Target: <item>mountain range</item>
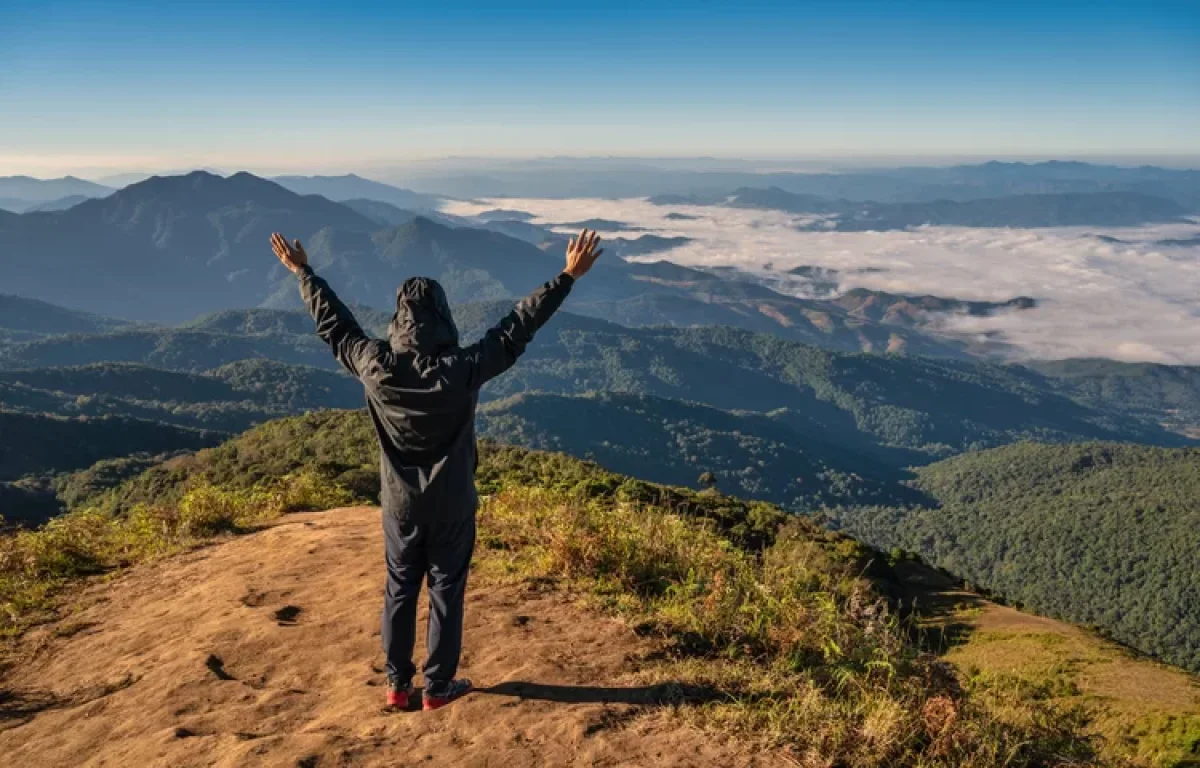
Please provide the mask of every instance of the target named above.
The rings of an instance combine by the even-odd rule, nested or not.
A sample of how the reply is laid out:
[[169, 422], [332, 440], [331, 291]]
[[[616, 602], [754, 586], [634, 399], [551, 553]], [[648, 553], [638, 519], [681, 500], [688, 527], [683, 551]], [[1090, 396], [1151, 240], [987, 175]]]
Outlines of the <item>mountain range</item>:
[[[405, 275], [428, 274], [441, 280], [455, 302], [517, 297], [556, 272], [566, 236], [517, 214], [491, 211], [480, 217], [452, 216], [427, 209], [411, 210], [377, 199], [349, 196], [344, 204], [320, 195], [296, 193], [274, 182], [243, 172], [227, 177], [198, 171], [184, 176], [156, 177], [62, 210], [0, 215], [0, 253], [4, 254], [7, 291], [80, 309], [140, 321], [178, 323], [207, 312], [252, 307], [294, 308], [299, 305], [289, 277], [262, 245], [274, 230], [305, 241], [315, 267], [354, 303], [385, 308], [393, 303], [392, 289]], [[883, 314], [846, 310], [845, 303], [805, 300], [779, 292], [736, 271], [690, 269], [669, 264], [631, 264], [620, 258], [669, 253], [688, 240], [638, 232], [614, 232], [606, 240], [611, 255], [577, 293], [578, 311], [631, 325], [721, 323], [843, 349], [887, 350], [960, 357], [979, 352], [960, 339], [931, 335], [922, 319], [936, 312], [976, 311], [954, 300], [907, 302], [919, 311]], [[929, 223], [980, 226], [1043, 226], [1092, 223], [1126, 224], [1180, 220], [1189, 209], [1183, 203], [1129, 191], [1040, 194], [959, 202], [853, 203], [770, 189], [741, 189], [728, 200], [729, 204], [816, 210], [828, 220], [810, 225], [851, 230], [905, 228]], [[354, 176], [284, 178], [293, 188], [345, 195], [372, 194], [418, 205], [432, 205], [436, 199]], [[1008, 306], [1018, 310], [1035, 305], [1036, 297], [1018, 297]], [[904, 303], [881, 294], [873, 303]]]
[[54, 179], [39, 179], [27, 176], [0, 177], [0, 210], [19, 213], [34, 210], [47, 210], [63, 208], [86, 199], [106, 196], [114, 192], [113, 188], [71, 176]]
[[[565, 236], [527, 222], [496, 218], [484, 221], [402, 211], [385, 203], [343, 205], [317, 195], [298, 195], [273, 182], [243, 173], [226, 178], [200, 172], [178, 177], [156, 177], [60, 212], [0, 216], [0, 251], [5, 254], [6, 290], [88, 311], [141, 321], [180, 323], [204, 313], [249, 307], [298, 308], [294, 279], [272, 258], [265, 244], [273, 230], [303, 240], [314, 267], [352, 303], [383, 308], [392, 306], [395, 286], [406, 276], [425, 273], [440, 280], [455, 303], [521, 296], [560, 270]], [[577, 311], [633, 325], [727, 324], [844, 350], [894, 351], [964, 357], [962, 342], [925, 335], [914, 324], [892, 325], [854, 315], [835, 305], [788, 296], [738, 275], [684, 268], [669, 263], [631, 264], [618, 257], [667, 251], [684, 241], [640, 233], [633, 237], [612, 236], [605, 245], [617, 258], [605, 258], [572, 298]], [[383, 210], [393, 214], [392, 225], [381, 222]]]
[[[1084, 366], [1046, 367], [1047, 376], [1025, 367], [961, 360], [838, 352], [729, 327], [631, 328], [563, 310], [543, 330], [518, 367], [485, 387], [482, 432], [500, 438], [623, 462], [639, 457], [640, 471], [657, 480], [680, 483], [704, 470], [719, 470], [740, 492], [784, 503], [809, 503], [793, 489], [788, 468], [803, 445], [818, 456], [855, 456], [875, 469], [857, 474], [881, 477], [934, 458], [1023, 439], [1050, 441], [1127, 440], [1164, 445], [1186, 445], [1186, 425], [1200, 425], [1200, 383], [1189, 370], [1113, 365], [1091, 372]], [[175, 328], [143, 327], [107, 331], [101, 322], [94, 333], [48, 333], [28, 341], [0, 343], [0, 409], [73, 418], [119, 416], [222, 431], [237, 431], [275, 416], [312, 408], [361, 406], [362, 394], [356, 383], [339, 372], [305, 313], [257, 309], [216, 313]], [[465, 341], [476, 338], [512, 306], [504, 300], [460, 305], [454, 311]], [[645, 423], [628, 434], [674, 434], [648, 458], [609, 435], [613, 422]], [[389, 314], [359, 307], [360, 322], [372, 333], [383, 334]]]
[[[723, 204], [738, 208], [777, 210], [801, 214], [819, 214], [819, 218], [805, 227], [812, 230], [859, 231], [883, 231], [908, 229], [922, 226], [994, 227], [1026, 228], [1081, 226], [1138, 226], [1148, 224], [1189, 222], [1188, 214], [1200, 213], [1200, 208], [1190, 207], [1171, 198], [1130, 191], [1105, 191], [1009, 195], [1005, 197], [892, 203], [825, 198], [803, 193], [792, 193], [776, 187], [768, 188], [740, 188], [728, 196], [699, 200], [703, 204]], [[656, 198], [661, 205], [677, 204], [677, 197]]]
[[0, 294], [0, 333], [8, 334], [7, 339], [24, 337], [31, 338], [49, 335], [80, 333], [99, 333], [135, 326], [128, 321], [66, 308], [38, 300], [7, 294]]
[[282, 280], [285, 270], [260, 257], [271, 231], [283, 231], [306, 239], [324, 227], [358, 232], [372, 230], [374, 223], [349, 209], [320, 196], [300, 196], [246, 173], [224, 178], [201, 172], [187, 176], [156, 178], [127, 187], [106, 198], [89, 200], [65, 211], [32, 214], [0, 219], [0, 252], [4, 252], [8, 289], [27, 296], [46, 298], [75, 307], [138, 320], [191, 317], [203, 310], [259, 304], [265, 297], [272, 277]]
[[274, 176], [271, 180], [291, 191], [303, 195], [320, 195], [334, 201], [341, 202], [358, 199], [382, 202], [402, 209], [414, 211], [436, 211], [442, 198], [423, 194], [364, 178], [353, 173], [339, 176], [300, 176], [296, 175]]
[[991, 162], [943, 167], [909, 167], [831, 172], [684, 169], [646, 161], [586, 161], [567, 158], [557, 162], [510, 163], [505, 167], [488, 167], [482, 162], [469, 174], [449, 169], [418, 174], [413, 172], [391, 174], [415, 190], [460, 198], [495, 197], [559, 198], [582, 197], [616, 198], [670, 196], [678, 203], [712, 201], [726, 197], [735, 189], [776, 187], [790, 193], [831, 200], [870, 201], [881, 203], [907, 203], [943, 200], [963, 201], [1021, 195], [1127, 192], [1169, 199], [1194, 212], [1200, 210], [1200, 171], [1172, 169], [1149, 166], [1128, 167], [1071, 161], [1025, 162]]
[[[40, 474], [65, 468], [85, 468], [103, 459], [137, 453], [155, 454], [180, 450], [195, 450], [215, 445], [228, 437], [228, 433], [188, 428], [148, 420], [119, 416], [95, 418], [71, 418], [0, 410], [0, 431], [5, 437], [0, 443], [0, 482], [18, 479], [25, 475]], [[6, 510], [5, 516], [16, 520], [20, 517]]]

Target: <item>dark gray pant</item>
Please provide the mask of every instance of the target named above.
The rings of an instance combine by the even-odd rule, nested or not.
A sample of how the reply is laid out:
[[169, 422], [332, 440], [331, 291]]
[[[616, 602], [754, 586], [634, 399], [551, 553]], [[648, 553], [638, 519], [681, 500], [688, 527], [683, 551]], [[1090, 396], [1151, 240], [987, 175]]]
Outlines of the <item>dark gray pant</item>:
[[387, 674], [393, 685], [406, 686], [417, 670], [412, 660], [416, 635], [417, 602], [423, 580], [427, 580], [430, 606], [427, 637], [427, 658], [423, 668], [425, 690], [436, 693], [452, 680], [457, 671], [462, 647], [464, 599], [469, 567], [475, 540], [475, 517], [473, 513], [447, 520], [416, 520], [412, 514], [405, 521], [385, 511], [383, 515], [387, 571], [387, 580], [382, 621], [382, 634]]

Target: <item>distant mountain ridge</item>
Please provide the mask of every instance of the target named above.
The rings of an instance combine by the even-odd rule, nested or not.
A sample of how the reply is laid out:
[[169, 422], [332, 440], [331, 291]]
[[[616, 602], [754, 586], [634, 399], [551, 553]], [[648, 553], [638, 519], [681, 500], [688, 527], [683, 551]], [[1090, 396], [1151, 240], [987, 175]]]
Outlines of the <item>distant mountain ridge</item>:
[[418, 212], [437, 209], [441, 201], [439, 197], [420, 193], [364, 178], [355, 174], [346, 174], [335, 176], [304, 176], [294, 175], [274, 176], [271, 180], [296, 193], [304, 195], [317, 194], [337, 202], [343, 202], [354, 199], [363, 199], [387, 203], [401, 208]]
[[64, 417], [124, 417], [184, 427], [236, 432], [273, 418], [313, 408], [356, 408], [364, 402], [361, 384], [344, 373], [258, 358], [237, 360], [199, 373], [167, 370], [137, 363], [101, 362], [78, 366], [56, 367], [0, 372], [0, 409], [31, 414], [52, 414]]
[[[456, 303], [508, 299], [523, 295], [559, 269], [566, 236], [506, 211], [478, 218], [416, 213], [386, 203], [355, 198], [344, 205], [318, 195], [299, 195], [275, 183], [243, 172], [224, 177], [199, 171], [182, 177], [156, 177], [62, 211], [20, 215], [0, 214], [0, 250], [6, 254], [6, 290], [96, 313], [169, 324], [185, 322], [202, 314], [255, 307], [291, 310], [300, 306], [293, 278], [271, 257], [265, 243], [273, 230], [304, 240], [314, 266], [350, 302], [386, 310], [393, 305], [395, 285], [409, 275], [425, 274], [441, 280]], [[571, 304], [577, 312], [633, 325], [728, 325], [836, 349], [959, 357], [1004, 355], [1003, 340], [954, 337], [935, 320], [938, 312], [986, 313], [1010, 308], [928, 298], [834, 296], [834, 291], [793, 292], [818, 298], [806, 299], [780, 293], [790, 276], [762, 284], [734, 270], [697, 270], [631, 263], [609, 256], [576, 291]], [[932, 221], [1002, 225], [1006, 221], [961, 219], [982, 206], [999, 216], [995, 200], [906, 204], [846, 203], [843, 199], [825, 208], [847, 205], [853, 213], [820, 213], [816, 217], [838, 217], [811, 225], [841, 228], [909, 227]], [[1073, 194], [1051, 195], [1057, 203], [1047, 208], [1045, 198], [1006, 198], [1016, 221], [1029, 214], [1047, 225], [1073, 221], [1082, 197]], [[635, 238], [609, 236], [606, 246], [612, 256], [646, 257], [688, 244], [686, 239], [643, 234]], [[1102, 192], [1081, 195], [1094, 203], [1099, 196], [1121, 210], [1138, 193]], [[768, 199], [742, 203], [769, 204], [778, 195], [793, 201], [797, 194], [768, 188]], [[1018, 297], [1009, 306], [1016, 311], [1035, 305], [1038, 297]], [[813, 274], [811, 286], [837, 285], [836, 278]], [[29, 340], [25, 331], [0, 331], [9, 342]], [[802, 196], [798, 207], [809, 207], [815, 198]], [[1173, 214], [1182, 208], [1162, 198]], [[944, 208], [949, 218], [928, 218]], [[375, 184], [357, 177], [330, 177]]]
[[225, 178], [202, 172], [177, 177], [155, 177], [123, 189], [106, 198], [87, 201], [65, 211], [5, 218], [0, 226], [0, 251], [10, 255], [6, 267], [9, 290], [101, 313], [128, 316], [138, 320], [179, 321], [213, 309], [258, 304], [267, 296], [271, 281], [284, 279], [284, 271], [265, 250], [271, 231], [282, 231], [305, 240], [324, 227], [367, 232], [377, 225], [348, 208], [318, 196], [300, 196], [244, 172]]
[[67, 196], [46, 202], [37, 204], [26, 209], [24, 213], [45, 212], [50, 212], [68, 209], [85, 201], [92, 198], [88, 196], [76, 194]]
[[18, 198], [34, 203], [43, 203], [74, 195], [89, 197], [102, 197], [112, 193], [113, 188], [72, 176], [67, 176], [55, 179], [40, 179], [28, 176], [0, 177], [0, 198]]
[[[569, 395], [582, 391], [613, 392], [701, 403], [727, 411], [756, 411], [801, 434], [815, 432], [855, 453], [890, 457], [887, 461], [904, 463], [1024, 438], [1045, 440], [1128, 439], [1172, 445], [1187, 442], [1147, 420], [1154, 417], [1152, 392], [1140, 399], [1141, 410], [1131, 412], [1107, 400], [1081, 406], [1067, 397], [1084, 386], [1078, 381], [1069, 388], [1025, 369], [972, 362], [838, 353], [730, 328], [627, 328], [602, 320], [559, 312], [518, 367], [485, 388], [485, 402], [533, 391]], [[123, 401], [139, 390], [134, 386], [115, 389], [93, 403], [75, 403], [77, 395], [103, 389], [91, 378], [115, 361], [196, 374], [254, 358], [269, 358], [287, 387], [306, 387], [321, 377], [295, 365], [335, 372], [334, 360], [303, 314], [256, 310], [224, 313], [200, 319], [186, 328], [146, 328], [91, 335], [59, 335], [0, 347], [0, 384], [8, 383], [0, 402], [16, 408], [63, 413], [119, 413], [151, 419], [155, 405]], [[455, 311], [465, 343], [477, 337], [511, 307], [511, 300], [461, 306]], [[355, 387], [338, 388], [338, 399], [313, 401], [352, 408], [362, 401]], [[196, 421], [197, 414], [181, 412], [182, 423], [229, 426], [253, 415], [244, 408], [232, 421]], [[366, 325], [379, 334], [389, 314], [360, 311]], [[173, 384], [149, 402], [187, 399], [172, 389], [193, 390], [187, 383]], [[92, 366], [57, 375], [43, 369], [79, 365]], [[137, 370], [117, 367], [106, 371], [109, 382], [117, 372]], [[257, 400], [256, 396], [230, 394], [232, 400]], [[156, 418], [176, 420], [165, 412]]]
[[6, 438], [0, 442], [0, 481], [14, 480], [28, 474], [85, 468], [102, 459], [144, 451], [156, 453], [178, 450], [196, 450], [218, 444], [228, 437], [228, 433], [179, 427], [158, 422], [118, 416], [99, 418], [68, 418], [27, 413], [18, 413], [0, 409], [0, 431]]
[[899, 203], [859, 202], [826, 199], [806, 194], [790, 193], [778, 188], [760, 189], [743, 188], [734, 192], [727, 204], [733, 207], [766, 209], [831, 216], [808, 225], [809, 229], [847, 231], [885, 231], [930, 225], [941, 226], [1032, 228], [1071, 226], [1135, 226], [1154, 223], [1173, 223], [1185, 221], [1189, 209], [1175, 200], [1129, 191], [1105, 191], [1078, 193], [1023, 194], [963, 201], [945, 200]]
[[419, 190], [462, 198], [485, 197], [519, 197], [540, 198], [593, 197], [610, 198], [642, 197], [668, 204], [717, 204], [736, 189], [777, 187], [786, 192], [836, 200], [908, 203], [941, 200], [960, 201], [1030, 194], [1078, 194], [1100, 192], [1129, 192], [1170, 199], [1194, 213], [1200, 212], [1200, 170], [1179, 170], [1151, 166], [1129, 167], [1068, 161], [1024, 162], [992, 162], [944, 167], [907, 167], [818, 172], [730, 170], [695, 170], [661, 167], [649, 161], [576, 162], [566, 159], [556, 164], [511, 164], [504, 168], [485, 168], [472, 173], [450, 171], [430, 173], [421, 178], [407, 177], [407, 182]]
[[56, 334], [79, 333], [102, 333], [133, 325], [128, 321], [70, 309], [34, 299], [0, 293], [0, 330], [19, 331], [38, 336]]

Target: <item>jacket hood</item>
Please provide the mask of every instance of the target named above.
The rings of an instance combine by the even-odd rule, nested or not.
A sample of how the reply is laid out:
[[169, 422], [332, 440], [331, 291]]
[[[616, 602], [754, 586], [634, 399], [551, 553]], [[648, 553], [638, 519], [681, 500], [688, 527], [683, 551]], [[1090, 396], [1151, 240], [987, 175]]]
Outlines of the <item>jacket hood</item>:
[[389, 326], [389, 342], [394, 352], [415, 352], [422, 355], [431, 355], [459, 345], [459, 337], [444, 290], [436, 280], [423, 277], [414, 277], [405, 281], [397, 291], [396, 311]]

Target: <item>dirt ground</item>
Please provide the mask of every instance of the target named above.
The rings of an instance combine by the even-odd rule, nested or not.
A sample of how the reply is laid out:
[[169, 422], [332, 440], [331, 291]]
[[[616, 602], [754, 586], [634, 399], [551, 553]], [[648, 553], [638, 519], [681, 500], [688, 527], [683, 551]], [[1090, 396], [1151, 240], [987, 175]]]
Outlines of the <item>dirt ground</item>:
[[385, 691], [379, 636], [383, 560], [377, 508], [352, 508], [289, 517], [269, 529], [131, 570], [110, 582], [87, 586], [79, 612], [26, 633], [18, 650], [26, 656], [0, 682], [0, 762], [14, 766], [302, 766], [447, 765], [458, 766], [762, 766], [782, 764], [779, 756], [755, 754], [684, 726], [667, 712], [680, 693], [672, 686], [639, 686], [630, 681], [653, 647], [621, 623], [592, 612], [560, 594], [475, 586], [469, 593], [463, 673], [481, 690], [437, 712], [389, 712], [382, 707]]

